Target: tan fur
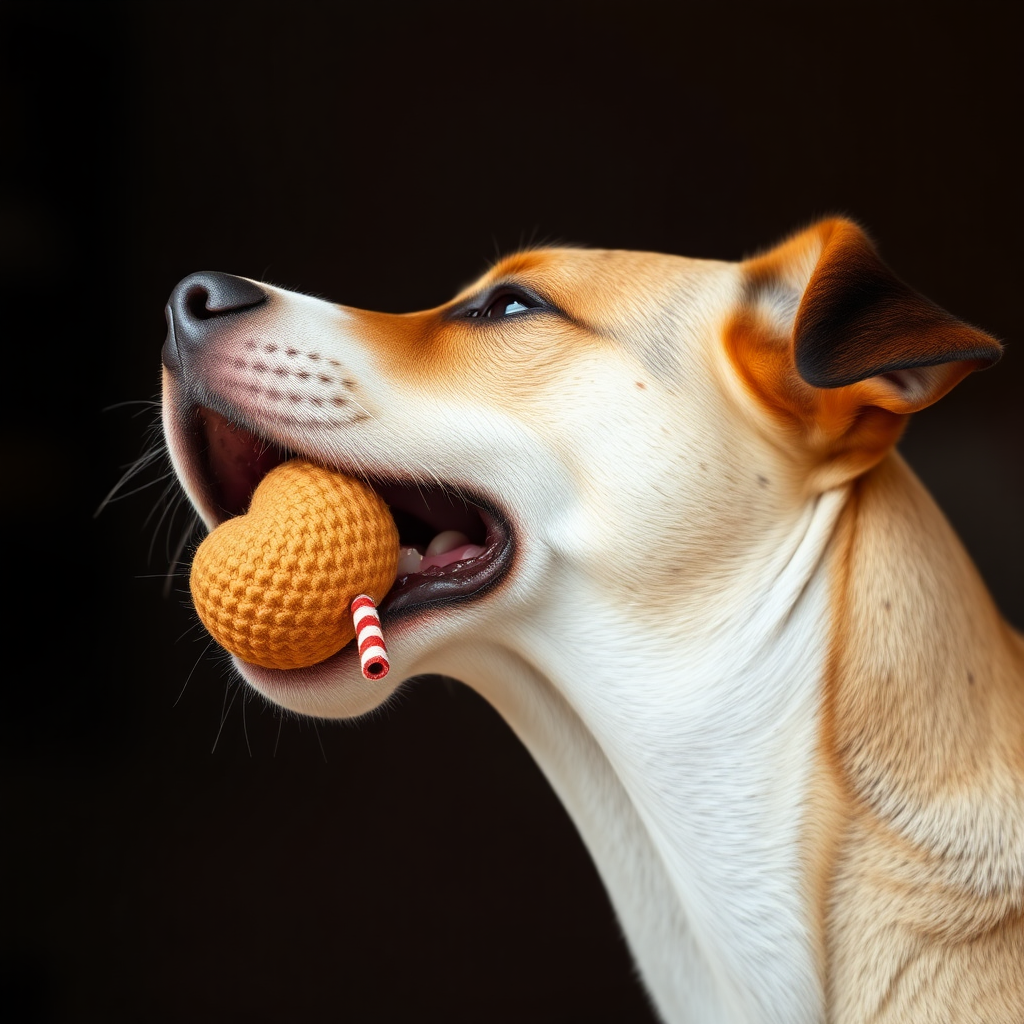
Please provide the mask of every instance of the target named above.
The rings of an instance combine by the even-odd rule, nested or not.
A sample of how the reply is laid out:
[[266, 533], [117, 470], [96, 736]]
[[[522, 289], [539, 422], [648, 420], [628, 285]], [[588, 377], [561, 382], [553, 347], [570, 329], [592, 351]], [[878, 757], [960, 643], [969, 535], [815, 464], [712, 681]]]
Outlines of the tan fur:
[[827, 909], [828, 995], [834, 1021], [1019, 1021], [1024, 999], [1024, 901], [1024, 643], [1001, 620], [975, 570], [938, 509], [901, 460], [893, 454], [858, 484], [859, 498], [849, 507], [834, 557], [847, 565], [837, 578], [833, 671], [828, 699], [831, 716], [829, 764], [841, 773], [837, 788], [848, 795], [847, 822], [835, 857]]
[[[940, 511], [899, 456], [891, 451], [910, 413], [939, 398], [979, 363], [966, 358], [923, 367], [901, 392], [886, 374], [824, 391], [805, 382], [794, 369], [791, 296], [798, 294], [802, 311], [836, 234], [846, 247], [861, 245], [855, 225], [833, 221], [817, 225], [747, 264], [748, 300], [727, 325], [724, 346], [740, 378], [768, 420], [763, 430], [784, 438], [812, 493], [853, 479], [854, 489], [829, 555], [833, 589], [833, 627], [819, 760], [806, 829], [806, 862], [830, 1022], [981, 1021], [1019, 1024], [1024, 1017], [1024, 640], [1002, 620], [977, 572]], [[955, 346], [973, 330], [957, 323]]]

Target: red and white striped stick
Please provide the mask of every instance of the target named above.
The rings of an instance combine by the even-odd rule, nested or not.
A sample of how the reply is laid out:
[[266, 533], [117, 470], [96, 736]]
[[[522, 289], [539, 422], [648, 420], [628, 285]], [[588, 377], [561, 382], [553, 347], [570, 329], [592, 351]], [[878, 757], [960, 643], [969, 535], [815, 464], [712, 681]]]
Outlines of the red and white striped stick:
[[371, 680], [378, 680], [387, 675], [390, 667], [379, 618], [375, 604], [372, 598], [365, 594], [361, 594], [352, 601], [351, 609], [363, 676]]

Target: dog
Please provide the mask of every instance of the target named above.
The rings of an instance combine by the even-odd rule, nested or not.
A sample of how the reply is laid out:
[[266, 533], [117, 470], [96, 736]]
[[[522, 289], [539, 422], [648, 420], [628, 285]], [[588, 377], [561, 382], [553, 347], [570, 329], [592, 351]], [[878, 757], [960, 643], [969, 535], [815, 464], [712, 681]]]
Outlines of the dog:
[[532, 753], [566, 807], [597, 865], [655, 1008], [666, 1022], [1024, 1021], [1024, 640], [1005, 623], [945, 518], [894, 448], [910, 414], [935, 402], [970, 373], [998, 361], [1001, 344], [922, 297], [891, 272], [859, 224], [839, 217], [814, 223], [764, 252], [735, 263], [638, 252], [561, 248], [518, 251], [441, 307], [404, 316], [362, 311], [212, 271], [186, 277], [170, 295], [163, 360], [163, 421], [169, 457], [189, 499], [208, 529], [243, 511], [256, 484], [277, 462], [298, 455], [369, 481], [392, 507], [405, 553], [397, 581], [380, 607], [392, 668], [386, 679], [365, 680], [353, 644], [311, 669], [267, 669], [234, 660], [239, 674], [267, 700], [310, 717], [353, 718], [379, 707], [411, 676], [440, 673], [471, 685], [499, 711]]

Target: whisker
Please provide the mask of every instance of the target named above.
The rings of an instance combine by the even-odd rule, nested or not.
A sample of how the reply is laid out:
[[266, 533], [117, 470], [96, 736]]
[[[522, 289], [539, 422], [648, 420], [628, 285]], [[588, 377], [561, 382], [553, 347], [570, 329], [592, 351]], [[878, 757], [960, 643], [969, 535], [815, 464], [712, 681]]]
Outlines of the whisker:
[[241, 687], [236, 684], [230, 702], [227, 701], [227, 691], [232, 687], [232, 680], [228, 680], [225, 686], [225, 691], [224, 702], [222, 705], [222, 715], [220, 725], [211, 750], [211, 754], [215, 752], [226, 721], [229, 714]]
[[97, 518], [110, 503], [115, 500], [120, 500], [145, 489], [158, 481], [153, 481], [143, 484], [129, 492], [122, 493], [122, 489], [140, 473], [149, 468], [159, 457], [162, 453], [157, 449], [144, 454], [130, 464], [121, 477], [109, 491], [93, 514], [93, 518]]
[[182, 533], [171, 557], [168, 570], [166, 574], [166, 581], [164, 589], [164, 597], [169, 596], [175, 579], [178, 575], [177, 566], [182, 565], [183, 571], [181, 575], [185, 576], [182, 554], [189, 543], [195, 529], [196, 523], [192, 521]]
[[[196, 617], [180, 634], [175, 642], [179, 643], [191, 634], [200, 632], [203, 629], [202, 624]], [[214, 642], [211, 637], [202, 654], [205, 655]]]
[[[131, 490], [116, 494], [116, 498], [112, 494], [105, 498], [103, 503], [94, 515], [99, 514], [107, 504], [114, 500], [120, 501], [145, 490], [169, 478], [170, 472], [139, 485]], [[123, 482], [127, 482], [128, 478], [126, 477]], [[142, 525], [146, 525], [148, 518]]]
[[278, 748], [281, 735], [284, 718], [284, 716], [279, 710], [277, 711], [278, 723], [272, 757], [276, 758]]
[[[146, 517], [143, 525], [148, 526], [151, 522], [155, 513], [160, 512], [154, 527], [147, 555], [148, 560], [152, 560], [154, 547], [161, 528], [166, 524], [169, 532], [181, 503], [182, 496], [175, 486], [173, 480], [169, 480]], [[170, 553], [165, 551], [165, 555]]]
[[[184, 494], [170, 483], [165, 489], [153, 511], [162, 503], [163, 507], [153, 532], [148, 554], [149, 560], [153, 559], [153, 549], [162, 526], [166, 525], [168, 543], [172, 533], [175, 520], [182, 509], [186, 511], [185, 533], [184, 542], [189, 539], [198, 523], [198, 517], [190, 511], [191, 507]], [[170, 561], [172, 557], [171, 548], [165, 543], [164, 556]], [[178, 554], [184, 545], [180, 541], [176, 548]], [[147, 523], [152, 515], [152, 511], [147, 518]], [[173, 560], [170, 567], [173, 571]]]
[[144, 520], [143, 525], [149, 525], [155, 512], [162, 507], [161, 516], [157, 522], [156, 527], [160, 526], [169, 506], [173, 507], [180, 503], [184, 496], [178, 487], [173, 469], [169, 469], [155, 479], [154, 484], [165, 480], [165, 485], [158, 498]]
[[250, 759], [252, 758], [252, 750], [248, 732], [246, 716], [246, 707], [250, 699], [248, 692], [243, 698], [241, 708], [243, 731], [247, 749]]
[[[151, 410], [155, 409], [159, 410], [161, 406], [160, 399], [131, 399], [120, 401], [104, 407], [100, 410], [105, 413], [132, 406], [142, 406]], [[140, 412], [144, 411], [144, 408], [137, 411]]]
[[171, 706], [176, 707], [180, 701], [189, 683], [197, 668], [207, 654], [211, 646], [215, 643], [211, 638], [196, 660], [187, 676], [185, 681], [177, 697]]
[[316, 737], [318, 742], [325, 765], [328, 761], [319, 731], [315, 718], [312, 723]]

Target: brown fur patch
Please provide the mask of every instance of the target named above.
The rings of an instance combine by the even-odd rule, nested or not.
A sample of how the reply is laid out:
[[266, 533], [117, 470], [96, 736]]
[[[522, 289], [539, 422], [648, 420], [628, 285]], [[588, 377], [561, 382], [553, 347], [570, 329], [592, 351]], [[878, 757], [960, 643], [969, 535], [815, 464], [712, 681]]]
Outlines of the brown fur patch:
[[797, 451], [803, 450], [807, 465], [817, 464], [823, 467], [818, 486], [835, 486], [862, 473], [878, 462], [898, 439], [906, 424], [906, 417], [873, 404], [874, 389], [869, 381], [833, 391], [815, 388], [804, 381], [796, 371], [790, 339], [780, 334], [754, 311], [747, 309], [739, 312], [726, 326], [723, 338], [725, 349], [734, 368], [754, 399], [772, 416], [784, 439], [797, 442]]

